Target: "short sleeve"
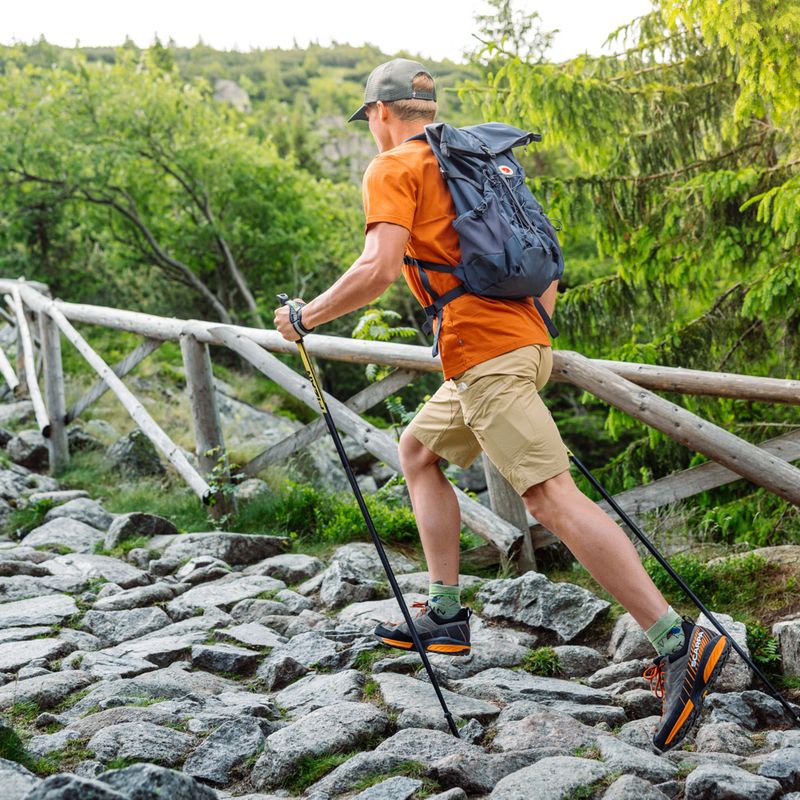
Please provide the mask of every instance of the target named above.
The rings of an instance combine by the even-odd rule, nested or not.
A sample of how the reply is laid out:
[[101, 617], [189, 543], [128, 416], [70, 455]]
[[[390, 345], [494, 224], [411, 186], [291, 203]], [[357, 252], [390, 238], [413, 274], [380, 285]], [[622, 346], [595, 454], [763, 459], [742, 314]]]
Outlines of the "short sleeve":
[[417, 201], [417, 180], [412, 170], [399, 159], [379, 155], [370, 164], [364, 174], [362, 185], [363, 202], [366, 221], [365, 229], [378, 222], [387, 222], [399, 225], [411, 231], [416, 211]]

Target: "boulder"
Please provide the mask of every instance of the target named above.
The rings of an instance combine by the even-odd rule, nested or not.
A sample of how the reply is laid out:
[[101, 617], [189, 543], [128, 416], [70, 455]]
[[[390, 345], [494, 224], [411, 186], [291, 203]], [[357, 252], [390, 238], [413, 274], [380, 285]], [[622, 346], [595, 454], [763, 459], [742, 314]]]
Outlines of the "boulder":
[[685, 800], [719, 800], [723, 797], [727, 800], [773, 800], [781, 795], [781, 785], [778, 781], [753, 774], [736, 766], [720, 763], [709, 763], [698, 766], [686, 779]]
[[236, 646], [225, 644], [216, 644], [212, 645], [198, 644], [191, 647], [191, 664], [197, 669], [240, 675], [247, 674], [253, 671], [261, 657], [259, 652]]
[[66, 619], [78, 613], [78, 608], [73, 598], [66, 595], [59, 595], [38, 597], [0, 604], [0, 630], [21, 626], [48, 626], [62, 623]]
[[225, 785], [231, 782], [231, 774], [233, 770], [259, 751], [264, 742], [265, 738], [258, 721], [253, 718], [244, 717], [224, 723], [211, 734], [189, 757], [183, 767], [184, 772], [198, 779], [218, 785]]
[[211, 789], [199, 783], [187, 774], [152, 764], [140, 763], [121, 769], [104, 772], [97, 779], [122, 793], [131, 800], [150, 800], [154, 798], [163, 798], [163, 800], [217, 800], [217, 794]]
[[354, 796], [353, 800], [410, 800], [423, 785], [422, 780], [401, 776], [394, 776], [374, 785]]
[[[41, 782], [41, 779], [17, 762], [8, 760], [0, 757], [0, 784], [3, 788], [4, 800], [23, 800], [36, 785]], [[5, 734], [6, 729], [0, 724], [0, 736]]]
[[0, 709], [6, 710], [18, 702], [28, 702], [33, 703], [43, 710], [53, 708], [74, 692], [84, 688], [92, 682], [88, 673], [78, 670], [73, 670], [65, 672], [51, 673], [16, 681], [10, 684], [0, 687]]
[[764, 760], [758, 770], [759, 775], [778, 781], [785, 792], [800, 791], [800, 747], [784, 747], [768, 755]]
[[46, 440], [38, 430], [22, 430], [6, 444], [6, 451], [13, 462], [32, 470], [39, 471], [45, 471], [49, 464], [49, 453]]
[[123, 542], [132, 538], [176, 535], [178, 531], [174, 524], [166, 518], [157, 515], [139, 512], [126, 513], [118, 516], [109, 524], [104, 543], [105, 550], [112, 550]]
[[50, 573], [57, 576], [73, 577], [85, 580], [93, 578], [102, 578], [124, 589], [150, 583], [151, 577], [137, 568], [118, 559], [106, 556], [82, 553], [73, 553], [55, 557], [47, 562], [46, 566]]
[[32, 661], [40, 659], [46, 663], [62, 657], [73, 651], [75, 646], [61, 639], [55, 638], [41, 638], [28, 641], [22, 646], [16, 641], [0, 644], [0, 672], [15, 672]]
[[288, 584], [294, 584], [312, 577], [326, 567], [320, 559], [315, 557], [297, 553], [283, 553], [263, 560], [246, 568], [243, 574], [252, 574], [267, 575], [283, 581]]
[[476, 795], [488, 795], [501, 779], [536, 762], [542, 758], [552, 754], [548, 748], [543, 750], [528, 750], [503, 753], [492, 753], [456, 752], [435, 762], [430, 771], [431, 776], [443, 787], [459, 787]]
[[89, 498], [76, 498], [59, 505], [49, 510], [45, 516], [45, 521], [64, 517], [76, 520], [98, 529], [105, 531], [113, 521], [114, 517], [108, 512], [96, 501]]
[[603, 800], [670, 800], [670, 796], [664, 793], [645, 780], [634, 775], [622, 775], [610, 786], [603, 796]]
[[43, 547], [68, 548], [71, 552], [82, 553], [93, 553], [97, 545], [103, 541], [104, 533], [98, 529], [79, 521], [67, 517], [53, 518], [44, 524], [34, 529], [24, 537], [24, 544], [29, 547]]
[[540, 800], [560, 800], [591, 786], [606, 777], [610, 773], [606, 766], [596, 761], [568, 756], [557, 756], [543, 759], [500, 780], [490, 796], [494, 800], [529, 800], [534, 797]]
[[213, 556], [232, 566], [243, 566], [250, 565], [283, 552], [289, 543], [285, 538], [265, 535], [218, 532], [184, 534], [176, 537], [164, 552], [163, 557], [183, 560], [198, 556]]
[[609, 607], [609, 603], [600, 599], [587, 590], [569, 583], [552, 583], [542, 573], [528, 572], [516, 579], [500, 579], [487, 582], [476, 596], [483, 603], [482, 616], [492, 619], [499, 619], [553, 631], [565, 642], [569, 642], [592, 625], [596, 618]]
[[275, 702], [292, 719], [298, 718], [316, 709], [346, 701], [359, 702], [366, 678], [357, 670], [346, 670], [341, 672], [326, 674], [311, 674], [294, 682], [275, 695]]
[[657, 656], [652, 645], [642, 629], [629, 613], [624, 613], [616, 622], [613, 628], [609, 646], [610, 654], [614, 663], [625, 662], [636, 659], [651, 659]]
[[282, 582], [266, 576], [245, 576], [238, 574], [232, 574], [215, 581], [201, 584], [190, 589], [177, 597], [168, 604], [167, 611], [173, 618], [180, 619], [196, 614], [198, 609], [204, 609], [212, 607], [229, 608], [241, 600], [256, 597], [265, 592], [274, 592], [286, 587]]
[[783, 670], [785, 675], [796, 678], [800, 677], [800, 618], [777, 622], [772, 629], [772, 633], [778, 640], [781, 652]]
[[561, 676], [568, 678], [580, 678], [592, 675], [607, 666], [607, 660], [595, 649], [588, 647], [576, 645], [561, 645], [553, 648], [558, 658]]
[[116, 611], [102, 611], [92, 610], [87, 612], [81, 620], [81, 626], [100, 639], [104, 646], [111, 646], [146, 635], [169, 625], [172, 621], [162, 609], [155, 607], [150, 608], [138, 608]]
[[67, 774], [57, 774], [47, 778], [40, 783], [26, 796], [24, 800], [130, 800], [130, 796], [116, 791], [107, 785], [91, 778]]
[[610, 736], [600, 737], [596, 742], [601, 755], [601, 761], [608, 767], [610, 772], [635, 775], [652, 783], [659, 783], [676, 778], [679, 769], [673, 764], [661, 757], [618, 740]]
[[542, 705], [536, 710], [531, 710], [531, 704], [524, 702], [524, 716], [519, 717], [514, 713], [516, 704], [512, 703], [501, 714], [497, 722], [493, 748], [498, 751], [512, 751], [545, 748], [556, 748], [565, 754], [573, 752], [575, 749], [594, 746], [599, 733], [592, 728], [577, 721], [568, 715], [560, 713]]
[[165, 469], [160, 460], [157, 450], [145, 434], [140, 429], [135, 429], [112, 444], [105, 452], [113, 468], [121, 472], [140, 477], [153, 476], [160, 477], [165, 474]]
[[730, 753], [738, 755], [747, 755], [753, 752], [755, 746], [747, 733], [740, 725], [732, 722], [721, 722], [702, 725], [695, 733], [695, 744], [698, 751], [705, 752], [713, 752]]
[[87, 745], [87, 749], [103, 762], [118, 758], [127, 758], [144, 761], [150, 761], [169, 766], [181, 762], [196, 743], [195, 736], [147, 722], [132, 722], [112, 725], [101, 730], [93, 736]]
[[236, 500], [241, 503], [247, 503], [259, 497], [269, 495], [271, 490], [266, 482], [257, 478], [249, 478], [236, 485], [234, 492]]
[[270, 735], [266, 741], [264, 751], [256, 763], [251, 776], [252, 784], [259, 789], [270, 789], [281, 785], [293, 771], [295, 766], [301, 759], [317, 757], [333, 752], [344, 752], [351, 750], [384, 733], [389, 725], [386, 713], [369, 704], [345, 702], [318, 709]]

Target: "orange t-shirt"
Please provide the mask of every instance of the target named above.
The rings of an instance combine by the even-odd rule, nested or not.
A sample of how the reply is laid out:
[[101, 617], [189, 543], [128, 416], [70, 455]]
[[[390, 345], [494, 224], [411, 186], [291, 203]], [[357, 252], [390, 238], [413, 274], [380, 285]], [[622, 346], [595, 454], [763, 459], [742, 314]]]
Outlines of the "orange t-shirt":
[[[365, 171], [362, 188], [367, 231], [372, 224], [386, 222], [402, 226], [411, 233], [406, 252], [411, 257], [434, 263], [457, 266], [460, 260], [459, 237], [451, 225], [455, 217], [454, 205], [435, 156], [426, 142], [414, 139], [377, 155]], [[444, 306], [442, 329], [439, 338], [439, 348], [445, 380], [458, 375], [467, 369], [494, 357], [531, 344], [550, 345], [547, 330], [531, 298], [510, 301], [485, 298], [467, 292]], [[421, 282], [417, 268], [403, 265], [403, 274], [413, 294], [424, 307], [433, 302]], [[427, 274], [433, 289], [441, 295], [461, 282], [452, 275], [428, 270]]]

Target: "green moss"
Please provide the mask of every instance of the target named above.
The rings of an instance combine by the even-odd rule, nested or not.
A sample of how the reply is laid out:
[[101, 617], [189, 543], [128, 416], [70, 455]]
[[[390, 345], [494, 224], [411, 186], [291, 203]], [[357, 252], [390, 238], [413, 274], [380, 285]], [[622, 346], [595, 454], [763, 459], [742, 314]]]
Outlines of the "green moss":
[[552, 647], [541, 647], [529, 652], [526, 656], [522, 665], [522, 669], [532, 674], [550, 677], [561, 674], [561, 667], [558, 656]]

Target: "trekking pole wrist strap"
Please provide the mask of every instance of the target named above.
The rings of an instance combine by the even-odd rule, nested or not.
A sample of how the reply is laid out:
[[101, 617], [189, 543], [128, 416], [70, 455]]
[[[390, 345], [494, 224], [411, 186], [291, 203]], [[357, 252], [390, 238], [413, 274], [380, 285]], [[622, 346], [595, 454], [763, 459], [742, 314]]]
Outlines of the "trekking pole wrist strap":
[[314, 331], [314, 328], [308, 328], [303, 325], [302, 320], [302, 308], [306, 305], [303, 303], [298, 303], [294, 301], [290, 301], [287, 303], [289, 310], [289, 320], [296, 332], [302, 337]]

